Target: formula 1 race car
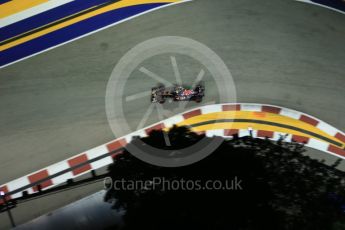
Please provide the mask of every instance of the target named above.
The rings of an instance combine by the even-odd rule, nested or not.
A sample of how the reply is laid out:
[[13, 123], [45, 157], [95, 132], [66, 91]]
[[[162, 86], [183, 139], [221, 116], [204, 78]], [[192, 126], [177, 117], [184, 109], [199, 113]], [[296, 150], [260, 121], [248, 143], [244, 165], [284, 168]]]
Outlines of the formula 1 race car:
[[204, 86], [202, 82], [199, 82], [195, 87], [194, 89], [190, 87], [186, 87], [179, 85], [175, 85], [170, 87], [166, 87], [162, 84], [158, 85], [157, 87], [153, 87], [151, 91], [151, 102], [154, 103], [164, 103], [166, 99], [171, 99], [174, 101], [194, 101], [198, 103], [202, 102], [201, 101], [204, 96], [205, 89]]

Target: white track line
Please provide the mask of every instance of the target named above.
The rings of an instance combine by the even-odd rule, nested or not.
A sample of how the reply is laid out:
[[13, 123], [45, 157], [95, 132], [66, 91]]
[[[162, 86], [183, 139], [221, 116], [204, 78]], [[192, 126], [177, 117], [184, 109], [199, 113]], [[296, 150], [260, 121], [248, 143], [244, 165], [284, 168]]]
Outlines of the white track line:
[[345, 14], [345, 12], [337, 9], [335, 8], [330, 7], [325, 5], [313, 2], [309, 0], [295, 0], [299, 2], [307, 3], [318, 6], [328, 9], [335, 11], [342, 14]]
[[[70, 168], [77, 163], [73, 163], [77, 159], [82, 162], [86, 162], [86, 160], [91, 160], [103, 155], [107, 154], [112, 151], [121, 147], [119, 144], [124, 138], [128, 143], [136, 136], [143, 137], [147, 135], [147, 130], [153, 127], [167, 128], [174, 124], [178, 123], [187, 119], [194, 112], [199, 111], [193, 115], [213, 113], [220, 111], [228, 111], [227, 106], [239, 106], [241, 111], [261, 111], [269, 107], [280, 108], [280, 115], [285, 114], [298, 114], [298, 116], [293, 116], [298, 120], [301, 115], [316, 120], [320, 123], [325, 123], [317, 128], [328, 127], [323, 131], [333, 136], [335, 132], [339, 135], [345, 136], [343, 132], [332, 127], [332, 128], [326, 123], [312, 116], [293, 110], [273, 105], [244, 103], [226, 103], [224, 104], [208, 105], [192, 109], [164, 120], [158, 122], [142, 129], [92, 149], [71, 157], [65, 160], [36, 171], [13, 181], [7, 183], [0, 186], [0, 188], [7, 188], [10, 192], [22, 187], [31, 185], [30, 181], [30, 177], [45, 172], [50, 176], [63, 170]], [[112, 157], [108, 155], [103, 158], [86, 164], [90, 167], [78, 173], [74, 173], [69, 172], [49, 180], [50, 185], [42, 189], [44, 190], [58, 185], [69, 179], [75, 178], [90, 172], [92, 170], [96, 170], [112, 163]], [[319, 150], [337, 157], [345, 159], [345, 156], [341, 153], [337, 154], [337, 151], [344, 151], [340, 148], [336, 151], [331, 149], [330, 150], [331, 144], [327, 142], [315, 140], [309, 137], [306, 146]], [[273, 140], [278, 140], [281, 134], [282, 135], [287, 137], [283, 140], [287, 142], [292, 141], [292, 134], [273, 132]], [[221, 129], [216, 130], [208, 130], [205, 132], [207, 136], [224, 136], [225, 132]], [[246, 136], [250, 135], [250, 130], [246, 129], [241, 129], [239, 132], [239, 136]], [[257, 137], [259, 131], [255, 130], [252, 130], [252, 136]], [[11, 195], [12, 198], [21, 197], [20, 192]], [[25, 189], [30, 193], [36, 192], [31, 188]], [[289, 113], [284, 113], [285, 109]], [[189, 115], [187, 117], [183, 116], [187, 114]]]
[[73, 1], [75, 0], [51, 0], [49, 1], [41, 4], [28, 9], [11, 15], [4, 18], [0, 19], [0, 28], [2, 28], [9, 25], [28, 18], [44, 12], [57, 7]]
[[153, 9], [148, 10], [144, 12], [137, 14], [125, 19], [119, 21], [109, 25], [93, 31], [65, 42], [59, 44], [46, 49], [36, 53], [17, 60], [2, 66], [0, 66], [0, 69], [4, 68], [11, 65], [30, 58], [48, 51], [64, 45], [80, 39], [91, 35], [101, 31], [119, 24], [149, 13], [166, 7], [175, 5], [187, 2], [190, 2], [194, 0], [183, 0], [180, 2], [172, 3], [157, 7]]

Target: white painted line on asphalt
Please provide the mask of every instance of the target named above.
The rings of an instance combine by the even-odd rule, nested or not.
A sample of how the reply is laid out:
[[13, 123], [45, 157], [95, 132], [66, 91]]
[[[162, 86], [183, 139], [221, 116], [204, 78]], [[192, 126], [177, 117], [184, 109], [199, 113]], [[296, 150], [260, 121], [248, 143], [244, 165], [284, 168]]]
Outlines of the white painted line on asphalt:
[[208, 106], [204, 106], [201, 108], [201, 112], [202, 114], [213, 113], [218, 112], [222, 112], [222, 105], [206, 105]]
[[[49, 175], [53, 175], [62, 171], [70, 168], [70, 166], [67, 161], [62, 161], [48, 167], [47, 166], [47, 170]], [[68, 172], [61, 175], [51, 179], [53, 180], [52, 181], [53, 185], [56, 185], [64, 183], [69, 179], [73, 178], [73, 176], [72, 172]]]
[[250, 133], [248, 129], [240, 129], [238, 133], [238, 136], [241, 137], [250, 136]]
[[96, 158], [108, 152], [108, 150], [105, 145], [100, 145], [102, 146], [99, 146], [87, 151], [86, 154], [89, 160]]
[[75, 0], [51, 0], [49, 1], [41, 4], [28, 9], [9, 16], [4, 18], [0, 19], [0, 28], [2, 28], [11, 24], [18, 22], [27, 18], [31, 17], [49, 10], [65, 4], [73, 1]]
[[[20, 188], [24, 186], [22, 185], [29, 185], [30, 183], [30, 182], [27, 176], [26, 176], [19, 178], [8, 183], [7, 182], [7, 187], [9, 191], [12, 191]], [[13, 198], [16, 198], [21, 197], [21, 193], [17, 193], [10, 196]], [[31, 193], [33, 192], [32, 189], [27, 189], [28, 192]]]
[[299, 120], [299, 119], [301, 115], [302, 114], [298, 112], [293, 110], [287, 109], [283, 109], [285, 110], [281, 110], [280, 115], [292, 118], [298, 120]]
[[[109, 152], [107, 147], [105, 146], [107, 145], [101, 145], [86, 152], [86, 154], [89, 160], [99, 157]], [[112, 157], [110, 156], [106, 157], [104, 157], [104, 158], [90, 163], [92, 169], [101, 168], [112, 163], [113, 163]]]
[[17, 60], [2, 66], [0, 66], [0, 70], [1, 69], [11, 65], [30, 58], [46, 52], [64, 45], [80, 39], [91, 35], [96, 33], [114, 26], [119, 24], [130, 20], [157, 10], [162, 9], [169, 6], [177, 5], [179, 4], [194, 1], [192, 0], [183, 0], [180, 2], [172, 3], [154, 8], [155, 9], [148, 10], [144, 12], [138, 14], [119, 21], [115, 23], [109, 25], [93, 31], [89, 33], [87, 33], [83, 35], [70, 40], [51, 47], [49, 48], [36, 53]]
[[[124, 138], [128, 143], [136, 136], [142, 137], [147, 136], [146, 130], [153, 127], [163, 124], [165, 128], [169, 124], [178, 123], [186, 119], [182, 114], [191, 113], [197, 110], [202, 110], [202, 107], [192, 109], [180, 114], [159, 122], [115, 140], [112, 141], [100, 146], [76, 155], [56, 164], [54, 164], [13, 181], [3, 184], [1, 187], [7, 186], [9, 192], [22, 188], [24, 186], [30, 185], [29, 177], [40, 172], [47, 171], [50, 176], [71, 168], [71, 166], [68, 162], [72, 159], [76, 159], [78, 157], [85, 156], [89, 161], [108, 152], [108, 145]], [[71, 172], [66, 173], [59, 177], [50, 179], [52, 183], [51, 185], [45, 187], [44, 190], [65, 182], [68, 179], [75, 178], [88, 173], [92, 170], [96, 170], [112, 163], [112, 159], [111, 156], [106, 156], [105, 159], [99, 159], [99, 162], [95, 161], [90, 163], [91, 167], [83, 172], [75, 175]], [[319, 140], [308, 138], [308, 142], [306, 146], [322, 151], [340, 158], [345, 158], [341, 153], [337, 154], [329, 151], [331, 145], [329, 143], [325, 143]], [[241, 104], [235, 103], [230, 103], [226, 104], [222, 104], [207, 106], [203, 106], [209, 108], [208, 113], [219, 110], [219, 107], [223, 109], [223, 105], [241, 105], [241, 110], [249, 109], [251, 110], [255, 109], [261, 111], [261, 107], [265, 105], [245, 103]], [[272, 140], [278, 140], [282, 138], [284, 142], [292, 142], [292, 135], [278, 132], [273, 132], [273, 136]], [[258, 131], [249, 126], [245, 129], [239, 129], [239, 137], [248, 136], [252, 133], [253, 137], [257, 137]], [[215, 130], [208, 130], [204, 132], [208, 136], [224, 136], [224, 129], [219, 129]], [[288, 114], [298, 114], [298, 120], [301, 115], [312, 118], [322, 123], [322, 121], [306, 114], [296, 111], [280, 107], [282, 111], [286, 110]], [[21, 197], [21, 192], [11, 195], [12, 198]], [[30, 194], [34, 192], [32, 188], [26, 189]], [[339, 129], [337, 133], [344, 135]], [[203, 113], [207, 113], [206, 108]], [[322, 127], [330, 128], [326, 125]]]
[[262, 106], [257, 104], [242, 104], [241, 107], [241, 111], [248, 111], [261, 112], [261, 110]]
[[323, 131], [332, 136], [335, 136], [338, 131], [338, 130], [333, 127], [330, 125], [324, 122], [319, 122], [317, 126], [317, 128], [321, 129]]
[[299, 2], [307, 3], [318, 6], [328, 9], [335, 11], [342, 14], [345, 14], [345, 12], [337, 9], [335, 8], [334, 8], [321, 4], [308, 0], [295, 0]]
[[139, 130], [125, 136], [125, 139], [127, 143], [130, 143], [133, 139], [133, 137], [140, 136], [138, 137], [143, 137], [147, 136], [147, 135], [144, 129], [143, 130]]
[[182, 115], [178, 115], [174, 116], [170, 118], [169, 118], [163, 122], [166, 128], [169, 128], [176, 124], [181, 122], [185, 120], [184, 119]]
[[308, 144], [307, 142], [306, 146], [311, 148], [320, 150], [321, 151], [327, 152], [329, 144], [325, 142], [318, 140], [310, 138]]

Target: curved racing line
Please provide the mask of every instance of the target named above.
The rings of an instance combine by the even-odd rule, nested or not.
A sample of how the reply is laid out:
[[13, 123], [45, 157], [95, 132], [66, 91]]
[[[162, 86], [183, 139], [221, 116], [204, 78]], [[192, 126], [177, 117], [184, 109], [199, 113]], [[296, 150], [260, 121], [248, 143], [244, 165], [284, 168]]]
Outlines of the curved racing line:
[[[0, 28], [0, 68], [7, 66], [41, 53], [97, 32], [120, 23], [161, 8], [185, 2], [190, 0], [124, 0], [120, 1], [112, 0], [102, 0], [99, 5], [94, 6], [82, 4], [91, 7], [80, 11], [67, 15], [62, 18], [58, 9], [50, 10], [57, 13], [55, 21], [43, 20], [46, 24], [36, 24], [41, 21], [37, 19], [49, 17], [54, 18], [55, 15], [48, 11], [19, 22]], [[60, 8], [69, 7], [69, 3], [68, 5], [57, 7]], [[27, 28], [31, 28], [28, 32]]]

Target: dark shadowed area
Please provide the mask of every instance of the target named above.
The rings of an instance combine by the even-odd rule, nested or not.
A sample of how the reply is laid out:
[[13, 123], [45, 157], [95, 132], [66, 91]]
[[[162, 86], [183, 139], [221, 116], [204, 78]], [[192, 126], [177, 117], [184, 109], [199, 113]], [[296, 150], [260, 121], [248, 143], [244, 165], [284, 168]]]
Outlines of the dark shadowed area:
[[[192, 165], [175, 168], [167, 168], [149, 165], [135, 158], [127, 152], [117, 156], [114, 164], [109, 167], [113, 183], [106, 195], [105, 200], [118, 199], [113, 208], [127, 210], [124, 219], [126, 225], [125, 229], [299, 229], [321, 230], [332, 229], [344, 229], [345, 225], [344, 200], [345, 195], [344, 172], [338, 171], [335, 167], [340, 162], [335, 162], [333, 166], [328, 166], [303, 154], [304, 150], [303, 145], [295, 143], [276, 142], [248, 137], [239, 138], [235, 136], [230, 140], [224, 140], [223, 144], [210, 156]], [[184, 127], [175, 127], [166, 133], [171, 139], [172, 148], [178, 149], [197, 142], [201, 137]], [[146, 143], [160, 148], [164, 142], [164, 136], [162, 131], [153, 131], [149, 137], [141, 139]]]

